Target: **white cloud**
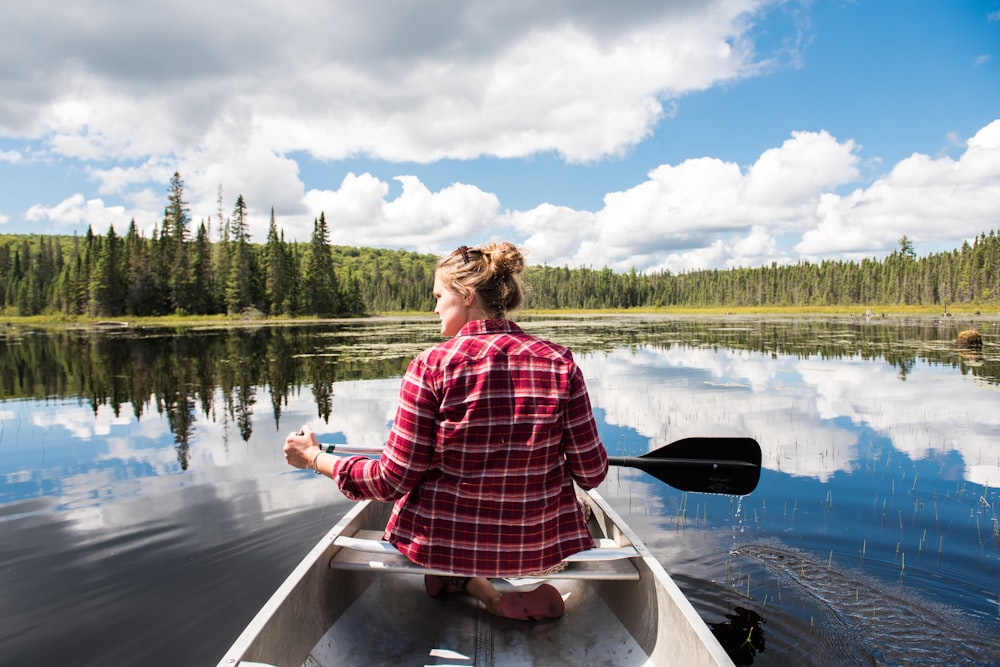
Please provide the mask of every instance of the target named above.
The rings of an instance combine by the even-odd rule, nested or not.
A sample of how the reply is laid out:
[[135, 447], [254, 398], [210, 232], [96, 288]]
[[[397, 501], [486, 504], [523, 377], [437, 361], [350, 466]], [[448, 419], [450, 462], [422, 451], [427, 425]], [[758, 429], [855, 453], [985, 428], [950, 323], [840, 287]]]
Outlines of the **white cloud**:
[[473, 238], [487, 240], [500, 219], [499, 202], [495, 195], [481, 191], [474, 186], [457, 183], [433, 193], [418, 179], [412, 176], [399, 176], [396, 180], [402, 184], [402, 193], [393, 200], [387, 199], [389, 185], [367, 174], [348, 174], [336, 191], [309, 190], [305, 197], [311, 219], [324, 212], [331, 230], [331, 241], [337, 244], [397, 248], [419, 248], [425, 252], [443, 253]]
[[383, 228], [385, 221], [384, 207], [389, 190], [388, 184], [366, 173], [359, 175], [350, 173], [345, 176], [337, 190], [311, 190], [304, 195], [309, 209], [316, 212], [327, 211], [334, 221], [334, 235], [339, 237], [340, 227], [361, 229], [366, 226], [378, 229]]
[[663, 267], [675, 273], [680, 273], [715, 267], [723, 267], [727, 262], [728, 255], [724, 242], [720, 239], [715, 239], [707, 245], [683, 252], [670, 253], [667, 257]]
[[[291, 12], [284, 3], [265, 0], [238, 12], [191, 2], [142, 7], [98, 0], [85, 8], [56, 0], [20, 8], [0, 33], [0, 55], [15, 59], [40, 83], [16, 87], [21, 104], [0, 108], [0, 131], [47, 139], [54, 153], [81, 158], [161, 156], [201, 149], [221, 135], [229, 146], [261, 144], [278, 154], [301, 149], [328, 160], [363, 153], [390, 160], [434, 161], [443, 157], [518, 156], [554, 150], [573, 160], [591, 160], [620, 152], [645, 136], [662, 113], [662, 100], [750, 74], [756, 66], [741, 37], [759, 0], [717, 1], [694, 6], [645, 3], [633, 6], [580, 8], [561, 4], [539, 9], [534, 3], [475, 2], [417, 8], [399, 1], [366, 8], [353, 3], [310, 3]], [[24, 106], [35, 113], [15, 113]]]
[[819, 219], [815, 228], [806, 232], [796, 250], [806, 256], [829, 256], [831, 251], [870, 254], [894, 249], [899, 238], [905, 234], [917, 245], [933, 246], [939, 242], [950, 243], [956, 236], [970, 238], [995, 227], [1000, 211], [1000, 120], [994, 120], [968, 141], [963, 155], [956, 160], [946, 156], [935, 158], [916, 153], [897, 164], [888, 174], [871, 185], [842, 197], [834, 194], [824, 194], [817, 212]]
[[569, 208], [543, 204], [529, 211], [512, 213], [508, 219], [519, 237], [524, 239], [524, 249], [530, 253], [526, 258], [529, 263], [558, 266], [580, 264], [578, 254], [574, 252], [577, 247], [592, 247], [596, 229], [594, 214]]
[[859, 160], [854, 142], [850, 140], [840, 143], [825, 131], [815, 132], [793, 132], [791, 139], [785, 141], [781, 147], [769, 149], [763, 153], [747, 174], [745, 185], [745, 200], [771, 209], [778, 207], [788, 207], [787, 217], [797, 217], [803, 212], [804, 204], [813, 202], [818, 195], [830, 189], [856, 180], [859, 176], [857, 167]]
[[785, 259], [775, 239], [763, 226], [755, 225], [745, 237], [736, 239], [730, 250], [729, 265], [733, 267], [757, 267], [781, 259]]
[[[823, 194], [857, 178], [858, 159], [853, 141], [839, 142], [826, 132], [797, 132], [780, 147], [768, 149], [745, 172], [737, 164], [712, 158], [689, 159], [677, 165], [663, 165], [651, 171], [647, 180], [627, 190], [606, 194], [603, 207], [592, 219], [550, 207], [539, 207], [528, 216], [518, 217], [517, 228], [524, 230], [533, 226], [546, 230], [543, 235], [552, 235], [551, 228], [567, 230], [557, 253], [549, 254], [549, 244], [543, 243], [543, 260], [558, 264], [608, 266], [618, 270], [629, 270], [633, 265], [642, 270], [667, 269], [677, 272], [701, 268], [719, 268], [785, 259], [775, 243], [775, 236], [790, 230], [810, 227], [816, 217], [817, 206]], [[532, 245], [535, 237], [529, 237], [525, 244]]]
[[98, 198], [85, 200], [83, 194], [76, 194], [51, 207], [34, 206], [26, 212], [26, 218], [31, 221], [39, 221], [48, 220], [59, 226], [69, 227], [77, 225], [82, 222], [91, 226], [95, 234], [102, 234], [107, 231], [108, 227], [113, 225], [118, 233], [124, 233], [130, 220], [128, 211], [122, 206], [106, 206], [103, 200]]
[[169, 164], [161, 160], [150, 159], [141, 164], [125, 166], [116, 165], [106, 169], [98, 168], [91, 169], [90, 178], [98, 182], [97, 192], [102, 195], [114, 195], [127, 193], [132, 185], [154, 182], [168, 182], [174, 172]]

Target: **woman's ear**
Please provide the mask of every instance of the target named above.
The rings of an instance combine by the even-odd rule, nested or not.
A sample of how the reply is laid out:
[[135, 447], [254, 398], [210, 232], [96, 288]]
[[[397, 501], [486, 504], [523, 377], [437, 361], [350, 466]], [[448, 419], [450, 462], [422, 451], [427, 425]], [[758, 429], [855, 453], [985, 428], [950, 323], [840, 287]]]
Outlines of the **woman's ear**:
[[476, 302], [477, 294], [474, 289], [470, 289], [468, 293], [464, 296], [463, 300], [465, 307], [472, 307]]

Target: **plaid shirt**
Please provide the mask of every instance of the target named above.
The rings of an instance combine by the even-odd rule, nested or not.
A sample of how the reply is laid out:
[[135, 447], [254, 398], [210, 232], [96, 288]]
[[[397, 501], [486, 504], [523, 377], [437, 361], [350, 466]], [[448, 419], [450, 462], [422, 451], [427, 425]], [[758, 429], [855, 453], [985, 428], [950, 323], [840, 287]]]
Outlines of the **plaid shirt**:
[[594, 546], [575, 497], [574, 482], [584, 489], [596, 487], [607, 475], [607, 455], [598, 435], [584, 379], [568, 348], [528, 335], [509, 320], [483, 320], [468, 322], [455, 337], [423, 352], [411, 362], [402, 382], [397, 410], [387, 444], [379, 460], [356, 457], [338, 459], [332, 475], [347, 498], [397, 500], [386, 529], [386, 538], [413, 562], [461, 575], [494, 577], [530, 574], [550, 568], [569, 555]]

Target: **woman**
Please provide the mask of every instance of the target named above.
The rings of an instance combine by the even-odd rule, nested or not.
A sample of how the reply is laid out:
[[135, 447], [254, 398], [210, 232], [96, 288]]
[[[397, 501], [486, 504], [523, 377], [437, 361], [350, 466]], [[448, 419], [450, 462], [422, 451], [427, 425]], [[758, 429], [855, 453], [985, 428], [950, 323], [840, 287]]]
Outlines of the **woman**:
[[464, 590], [481, 600], [491, 613], [510, 618], [558, 618], [565, 609], [557, 589], [545, 583], [529, 593], [499, 593], [487, 578], [536, 574], [558, 568], [565, 557], [594, 546], [574, 490], [574, 483], [585, 490], [596, 487], [606, 476], [608, 460], [598, 434], [582, 373], [567, 348], [527, 334], [506, 316], [522, 304], [523, 293], [519, 278], [526, 265], [517, 247], [505, 242], [474, 248], [463, 246], [437, 263], [433, 288], [442, 336], [451, 338], [423, 352], [411, 362], [402, 381], [397, 410], [387, 444], [379, 460], [358, 456], [347, 458], [324, 454], [309, 427], [287, 437], [284, 449], [289, 464], [333, 478], [347, 498], [397, 501], [385, 531], [386, 538], [414, 563], [456, 574], [456, 578], [425, 577], [427, 592], [433, 596]]

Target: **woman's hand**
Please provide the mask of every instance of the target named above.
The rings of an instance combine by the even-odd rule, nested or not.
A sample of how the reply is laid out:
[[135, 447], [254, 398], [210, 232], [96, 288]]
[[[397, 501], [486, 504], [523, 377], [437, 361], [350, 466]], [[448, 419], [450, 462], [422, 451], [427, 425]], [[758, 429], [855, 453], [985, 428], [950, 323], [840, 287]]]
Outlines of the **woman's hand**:
[[289, 434], [286, 439], [283, 449], [287, 463], [296, 468], [302, 469], [311, 468], [313, 460], [322, 450], [313, 432], [308, 425], [304, 425], [300, 431]]

